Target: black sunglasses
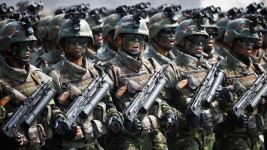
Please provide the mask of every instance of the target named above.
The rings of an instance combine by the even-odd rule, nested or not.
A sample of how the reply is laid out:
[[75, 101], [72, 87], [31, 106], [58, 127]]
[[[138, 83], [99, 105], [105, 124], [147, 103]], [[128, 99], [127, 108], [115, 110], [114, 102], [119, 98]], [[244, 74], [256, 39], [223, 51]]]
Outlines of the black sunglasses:
[[165, 34], [172, 34], [170, 33], [175, 34], [175, 30], [176, 32], [175, 28], [164, 28], [166, 29], [162, 29], [161, 32]]
[[93, 29], [92, 31], [94, 35], [96, 35], [102, 33], [102, 29]]
[[25, 48], [33, 49], [35, 46], [35, 41], [24, 41], [20, 42], [16, 42], [11, 44], [12, 47], [16, 49], [27, 49]]
[[258, 40], [255, 38], [239, 38], [235, 39], [238, 40], [238, 41], [245, 44], [246, 43], [254, 43]]
[[66, 42], [71, 44], [75, 44], [77, 42], [79, 44], [86, 44], [89, 40], [89, 38], [87, 37], [68, 37], [67, 39], [66, 37]]
[[203, 43], [201, 44], [206, 45], [208, 43], [208, 39], [204, 37], [200, 36], [191, 36], [193, 37], [188, 37], [187, 40], [188, 40], [192, 43], [194, 44]]
[[125, 34], [122, 36], [126, 38], [125, 39], [129, 41], [134, 41], [132, 40], [138, 39], [138, 41], [144, 41], [145, 39], [145, 35], [137, 34]]

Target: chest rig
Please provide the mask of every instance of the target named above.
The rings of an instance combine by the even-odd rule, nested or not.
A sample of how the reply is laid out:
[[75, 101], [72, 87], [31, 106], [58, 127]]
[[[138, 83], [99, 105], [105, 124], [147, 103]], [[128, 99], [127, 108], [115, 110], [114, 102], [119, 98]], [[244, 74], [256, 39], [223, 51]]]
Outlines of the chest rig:
[[[114, 58], [111, 62], [112, 67], [113, 67], [116, 79], [115, 84], [115, 90], [114, 88], [115, 94], [115, 99], [114, 103], [119, 111], [123, 111], [130, 103], [135, 94], [141, 91], [142, 89], [147, 83], [150, 78], [153, 74], [155, 69], [158, 69], [153, 66], [153, 64], [152, 60], [143, 60], [143, 64], [139, 70], [137, 71], [132, 70], [115, 59]], [[119, 94], [122, 89], [125, 89], [125, 93], [124, 91], [123, 94]]]

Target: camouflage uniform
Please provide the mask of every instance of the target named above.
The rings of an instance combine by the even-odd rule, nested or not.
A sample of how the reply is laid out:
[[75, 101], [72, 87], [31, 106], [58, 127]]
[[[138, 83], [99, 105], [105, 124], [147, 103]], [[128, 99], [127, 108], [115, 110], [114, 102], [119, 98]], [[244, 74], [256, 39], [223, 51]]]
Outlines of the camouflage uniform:
[[[209, 115], [204, 122], [204, 125], [196, 125], [200, 127], [191, 126], [186, 120], [186, 117], [188, 105], [191, 99], [202, 81], [206, 76], [211, 67], [202, 57], [204, 56], [198, 58], [185, 53], [187, 46], [178, 44], [173, 50], [177, 51], [176, 58], [170, 64], [166, 76], [168, 80], [167, 88], [164, 92], [168, 103], [175, 108], [176, 108], [179, 122], [177, 133], [167, 135], [167, 139], [168, 149], [195, 149], [193, 150], [202, 149], [212, 149], [214, 141], [215, 141], [213, 131], [213, 122], [217, 121], [213, 112], [213, 108], [207, 109], [202, 108], [201, 113]], [[181, 22], [176, 29], [176, 43], [185, 42], [189, 42], [185, 40], [188, 36], [195, 36], [200, 35], [206, 37], [208, 40], [208, 34], [204, 28], [198, 28], [197, 24], [193, 19], [189, 19]], [[182, 52], [181, 49], [186, 49]], [[186, 83], [183, 86], [183, 82]], [[187, 79], [188, 83], [185, 82]]]
[[[25, 69], [11, 67], [9, 64], [11, 62], [8, 60], [14, 57], [12, 53], [11, 55], [7, 56], [7, 61], [3, 61], [3, 66], [0, 70], [0, 84], [3, 86], [9, 86], [14, 88], [20, 92], [24, 95], [28, 97], [32, 95], [35, 90], [44, 82], [47, 82], [52, 80], [51, 78], [43, 73], [37, 68], [33, 66], [28, 62], [25, 62]], [[29, 142], [29, 144], [18, 147], [13, 142], [14, 140], [9, 138], [5, 136], [3, 132], [0, 133], [2, 142], [6, 144], [1, 146], [3, 147], [1, 148], [12, 149], [16, 148], [21, 149], [41, 149], [42, 145], [43, 147], [46, 139], [52, 137], [52, 130], [51, 126], [55, 118], [59, 116], [64, 116], [60, 110], [56, 107], [54, 102], [55, 101], [51, 100], [44, 111], [37, 118], [33, 125], [26, 129], [22, 127], [22, 131], [19, 131], [26, 137]], [[4, 26], [0, 33], [3, 38], [5, 44], [3, 47], [9, 46], [11, 44], [17, 42], [32, 42], [36, 40], [33, 34], [27, 34], [26, 31], [33, 31], [31, 27], [28, 27], [26, 30], [20, 22], [11, 22]], [[15, 98], [12, 98], [5, 106], [7, 114], [5, 119], [7, 119], [14, 113], [17, 108], [21, 106], [22, 102]], [[21, 51], [25, 51], [27, 49], [21, 50]], [[30, 51], [28, 47], [27, 51]], [[19, 59], [16, 55], [16, 59]]]
[[[112, 80], [111, 87], [111, 95], [113, 101], [108, 104], [107, 116], [110, 118], [114, 115], [118, 115], [123, 123], [124, 118], [121, 113], [128, 107], [132, 99], [136, 93], [142, 89], [147, 83], [149, 79], [155, 71], [162, 67], [153, 59], [147, 60], [141, 58], [142, 52], [140, 52], [137, 59], [133, 58], [128, 54], [126, 52], [127, 50], [118, 49], [116, 57], [105, 64], [104, 67], [107, 73]], [[152, 149], [166, 149], [166, 143], [165, 138], [159, 130], [159, 119], [162, 115], [168, 111], [172, 111], [161, 99], [157, 99], [150, 110], [152, 111], [143, 116], [138, 116], [141, 117], [140, 123], [141, 125], [141, 131], [137, 133], [133, 133], [127, 129], [117, 133], [110, 131], [107, 136], [107, 149]], [[115, 33], [114, 39], [116, 39], [122, 34], [126, 33], [131, 34], [141, 34], [146, 36], [146, 40], [148, 37], [148, 30], [145, 22], [142, 18], [139, 25], [138, 30], [133, 30], [133, 15], [127, 15], [121, 19], [118, 23]], [[119, 94], [122, 89], [128, 83], [127, 90], [123, 94]], [[140, 43], [142, 41], [137, 41]]]
[[[82, 55], [83, 62], [82, 67], [69, 61], [67, 58], [55, 64], [50, 68], [48, 72], [50, 76], [54, 79], [55, 85], [55, 89], [60, 93], [64, 92], [65, 88], [63, 88], [63, 83], [70, 83], [82, 91], [92, 82], [93, 82], [95, 78], [99, 76], [99, 71], [102, 70], [97, 70], [89, 60]], [[79, 118], [79, 126], [81, 126], [84, 137], [80, 139], [76, 140], [70, 138], [62, 135], [59, 135], [52, 140], [53, 143], [54, 141], [57, 149], [97, 149], [98, 145], [96, 141], [96, 137], [103, 135], [106, 131], [103, 123], [104, 121], [106, 105], [102, 101], [99, 105], [98, 103], [99, 109], [94, 111], [98, 111], [100, 112], [95, 114], [102, 114], [100, 115], [93, 115], [93, 114], [86, 119]], [[61, 43], [63, 38], [82, 37], [88, 37], [91, 41], [93, 37], [91, 29], [85, 20], [81, 19], [79, 20], [80, 27], [80, 31], [74, 31], [72, 27], [73, 20], [66, 19], [63, 23], [59, 31], [58, 36], [58, 43]], [[65, 112], [75, 98], [68, 98], [65, 102], [59, 103], [61, 109]], [[65, 54], [67, 53], [65, 49]]]
[[167, 64], [173, 60], [174, 58], [175, 60], [175, 56], [170, 50], [169, 54], [169, 57], [166, 57], [158, 52], [156, 50], [153, 46], [154, 45], [150, 44], [148, 49], [148, 53], [144, 54], [143, 58], [144, 57], [146, 59], [153, 58], [161, 65]]
[[[103, 48], [103, 52], [102, 52], [98, 54], [97, 53], [97, 57], [101, 62], [103, 64], [108, 61], [115, 57], [117, 52], [108, 45], [111, 44], [115, 45], [115, 41], [113, 39], [114, 35], [115, 27], [118, 22], [122, 17], [122, 15], [115, 13], [116, 14], [112, 14], [105, 18], [105, 22], [104, 20], [102, 31], [102, 35], [104, 40]], [[113, 43], [109, 43], [108, 39], [105, 38], [108, 38], [109, 34], [112, 36]], [[112, 33], [113, 31], [113, 35]], [[115, 49], [115, 46], [114, 47]]]
[[[54, 49], [51, 51], [40, 56], [39, 57], [36, 62], [36, 66], [41, 69], [45, 74], [48, 66], [49, 67], [57, 63], [62, 60], [63, 60], [64, 56], [63, 58], [64, 51], [63, 53], [62, 50], [60, 50], [59, 46], [55, 41], [54, 45]], [[64, 15], [62, 14], [55, 16], [51, 19], [51, 21], [49, 25], [48, 35], [47, 39], [50, 40], [57, 41], [59, 29], [62, 24], [64, 20]]]
[[[40, 21], [37, 26], [38, 31], [37, 32], [37, 39], [43, 39], [47, 36], [49, 28], [49, 25], [51, 21], [52, 17], [53, 16], [48, 16], [46, 17], [41, 20]], [[30, 63], [34, 65], [34, 66], [38, 63], [37, 60], [39, 57], [40, 56], [46, 53], [47, 51], [44, 45], [44, 41], [43, 41], [41, 46], [40, 49], [39, 49], [31, 55], [31, 58]]]
[[[161, 65], [169, 63], [169, 62], [175, 58], [174, 54], [169, 50], [173, 48], [173, 46], [166, 47], [162, 47], [159, 42], [158, 40], [160, 34], [164, 34], [167, 39], [168, 37], [168, 41], [166, 41], [166, 45], [170, 43], [170, 39], [172, 39], [174, 43], [174, 34], [176, 33], [163, 33], [164, 29], [172, 29], [174, 30], [177, 26], [178, 25], [177, 20], [174, 20], [173, 17], [175, 16], [171, 16], [164, 12], [165, 13], [158, 13], [152, 16], [149, 21], [148, 23], [150, 43], [148, 49], [148, 51], [144, 53], [144, 58], [146, 59], [153, 58]], [[165, 56], [158, 52], [157, 48], [154, 46], [156, 45], [160, 46], [161, 49], [165, 51], [168, 51], [168, 56]]]
[[[104, 45], [99, 46], [101, 45], [96, 45], [96, 43], [95, 38], [91, 43], [87, 44], [91, 47], [90, 49], [88, 45], [88, 49], [86, 51], [85, 56], [90, 59], [92, 59], [92, 60], [96, 58], [97, 54], [102, 52], [104, 51], [103, 46]], [[99, 15], [96, 14], [95, 16], [91, 16], [89, 15], [86, 19], [86, 20], [90, 27], [92, 31], [95, 30], [100, 30], [102, 31], [103, 24], [103, 20], [101, 19]], [[101, 35], [102, 37], [102, 33], [100, 33]]]
[[[223, 122], [217, 125], [215, 129], [216, 139], [215, 145], [217, 149], [257, 149], [256, 134], [256, 128], [255, 115], [249, 116], [248, 121], [248, 125], [245, 127], [241, 127], [237, 126], [235, 119], [231, 118], [230, 112], [233, 107], [237, 101], [237, 97], [247, 90], [257, 78], [257, 74], [261, 72], [261, 70], [258, 70], [254, 67], [250, 58], [244, 63], [238, 59], [238, 54], [234, 53], [234, 49], [230, 49], [231, 54], [229, 52], [226, 59], [220, 61], [221, 67], [224, 69], [226, 76], [222, 86], [226, 87], [230, 85], [234, 85], [234, 88], [232, 92], [230, 92], [234, 94], [225, 94], [221, 97], [222, 99], [220, 104], [224, 114]], [[250, 21], [241, 17], [240, 19], [236, 19], [229, 23], [224, 36], [224, 42], [234, 44], [234, 40], [237, 38], [249, 38], [254, 39], [258, 38], [258, 34], [252, 34], [250, 26]], [[229, 97], [227, 95], [233, 95]]]

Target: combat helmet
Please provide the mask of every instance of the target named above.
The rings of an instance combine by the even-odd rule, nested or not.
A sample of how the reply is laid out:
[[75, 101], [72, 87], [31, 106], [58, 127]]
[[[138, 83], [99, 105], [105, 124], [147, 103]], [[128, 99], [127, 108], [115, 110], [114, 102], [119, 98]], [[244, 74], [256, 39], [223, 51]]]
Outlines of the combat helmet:
[[64, 14], [60, 14], [55, 16], [51, 19], [51, 21], [49, 25], [48, 38], [50, 40], [51, 40], [56, 38], [60, 29], [61, 26], [65, 19], [64, 18]]
[[45, 38], [45, 37], [48, 33], [49, 29], [49, 25], [51, 21], [51, 19], [54, 17], [50, 16], [45, 16], [47, 17], [42, 18], [39, 22], [37, 26], [37, 35], [36, 33], [37, 39], [41, 39]]
[[177, 5], [179, 6], [171, 5], [173, 6], [166, 7], [163, 11], [165, 12], [158, 13], [152, 16], [149, 21], [148, 23], [149, 33], [150, 33], [149, 36], [151, 38], [155, 37], [162, 29], [167, 28], [176, 28], [178, 25], [178, 18], [174, 11], [177, 11], [181, 9], [181, 6]]
[[193, 35], [203, 35], [207, 37], [208, 39], [208, 33], [207, 33], [205, 28], [203, 26], [193, 19], [188, 19], [183, 21], [179, 24], [178, 25], [176, 29], [175, 37], [176, 41], [175, 40], [176, 44], [179, 44], [181, 40], [182, 41], [186, 36]]
[[[146, 42], [148, 42], [149, 31], [146, 24], [145, 20], [142, 18], [136, 18], [139, 16], [131, 15], [126, 15], [119, 21], [115, 28], [115, 30], [114, 39], [116, 40], [119, 34], [127, 33], [142, 34], [146, 36]], [[145, 17], [146, 17], [145, 15], [144, 19]]]
[[253, 25], [251, 21], [247, 19], [243, 18], [240, 18], [230, 21], [227, 28], [225, 32], [224, 38], [224, 42], [227, 43], [233, 42], [235, 38], [256, 38], [257, 40], [258, 36], [257, 33], [252, 31], [253, 29]]
[[93, 42], [93, 35], [89, 25], [84, 19], [79, 19], [79, 20], [77, 23], [75, 20], [71, 19], [66, 19], [63, 23], [59, 31], [58, 36], [58, 44], [62, 38], [71, 37], [89, 37]]
[[0, 50], [6, 50], [10, 44], [17, 42], [28, 41], [36, 41], [36, 37], [34, 35], [34, 31], [32, 27], [26, 24], [19, 21], [15, 21], [8, 23], [4, 26], [2, 28], [0, 32], [1, 46]]

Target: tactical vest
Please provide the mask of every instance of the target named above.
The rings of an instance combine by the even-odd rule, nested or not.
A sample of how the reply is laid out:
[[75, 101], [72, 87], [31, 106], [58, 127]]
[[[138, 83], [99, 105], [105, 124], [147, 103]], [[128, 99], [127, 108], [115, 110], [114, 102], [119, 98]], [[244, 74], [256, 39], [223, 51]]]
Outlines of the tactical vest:
[[[30, 142], [26, 145], [19, 148], [20, 149], [39, 149], [45, 144], [45, 140], [50, 137], [52, 136], [51, 129], [50, 127], [49, 129], [49, 124], [51, 117], [51, 110], [50, 106], [47, 106], [47, 109], [44, 110], [42, 114], [38, 117], [34, 124], [26, 131], [21, 131], [23, 135], [25, 135], [27, 139]], [[23, 94], [28, 97], [32, 95], [32, 94], [41, 84], [42, 79], [38, 69], [31, 65], [30, 72], [24, 83], [15, 83], [14, 81], [10, 80], [10, 78], [2, 73], [0, 74], [4, 75], [2, 80], [1, 83], [3, 86], [9, 86], [14, 88]], [[12, 115], [16, 110], [22, 103], [17, 100], [13, 99], [11, 99], [11, 100], [5, 107], [7, 111], [7, 117], [11, 117]], [[5, 70], [1, 69], [1, 73]], [[44, 112], [45, 110], [45, 114], [44, 116]]]
[[[96, 109], [95, 109], [93, 114], [86, 119], [83, 119], [79, 118], [79, 123], [80, 123], [82, 127], [82, 131], [84, 135], [84, 138], [77, 140], [73, 141], [75, 140], [66, 139], [63, 137], [59, 137], [62, 142], [62, 147], [65, 148], [77, 148], [86, 147], [91, 144], [95, 144], [95, 137], [103, 135], [106, 131], [103, 124], [104, 119], [105, 115], [105, 111], [106, 107], [104, 103], [100, 102], [97, 107], [100, 110]], [[77, 87], [78, 89], [82, 91], [89, 85], [90, 85], [99, 74], [95, 67], [91, 64], [87, 62], [88, 64], [87, 72], [79, 79], [72, 77], [68, 70], [64, 69], [63, 65], [64, 61], [60, 61], [62, 67], [59, 66], [59, 67], [55, 69], [56, 72], [59, 76], [59, 81], [61, 84], [66, 83], [70, 83]], [[61, 108], [63, 112], [67, 110], [67, 109], [74, 99], [68, 99]], [[101, 117], [95, 115], [100, 114], [101, 114]], [[100, 111], [102, 112], [97, 112]]]

